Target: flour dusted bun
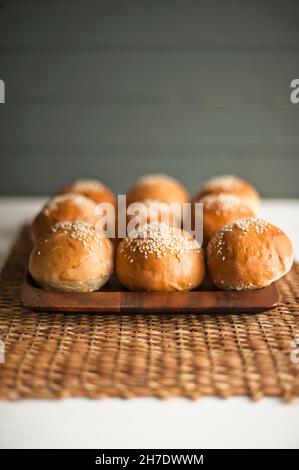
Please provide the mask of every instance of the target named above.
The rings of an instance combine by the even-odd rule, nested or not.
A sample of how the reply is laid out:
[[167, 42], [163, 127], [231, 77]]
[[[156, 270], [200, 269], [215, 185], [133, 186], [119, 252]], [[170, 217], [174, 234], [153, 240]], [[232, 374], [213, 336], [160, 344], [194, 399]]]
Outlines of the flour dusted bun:
[[245, 290], [250, 289], [256, 289], [266, 287], [283, 276], [290, 270], [294, 258], [292, 245], [289, 239], [282, 230], [267, 222], [256, 218], [250, 218], [233, 222], [225, 226], [213, 236], [208, 245], [207, 253], [208, 257], [208, 267], [210, 275], [214, 283], [221, 289]]
[[76, 221], [74, 222], [61, 222], [56, 224], [46, 238], [41, 238], [34, 244], [29, 261], [29, 271], [37, 284], [44, 288], [56, 289], [60, 291], [83, 292], [88, 292], [100, 289], [108, 281], [113, 269], [113, 248], [109, 239], [100, 235], [96, 230], [94, 226], [85, 222]]
[[256, 190], [249, 182], [234, 175], [224, 175], [222, 176], [214, 177], [202, 185], [194, 199], [196, 201], [198, 201], [208, 194], [230, 193], [242, 199], [245, 203], [251, 207], [255, 214], [257, 213], [259, 207], [260, 201], [259, 195]]
[[137, 180], [134, 186], [129, 191], [127, 195], [127, 206], [133, 202], [148, 200], [155, 200], [169, 204], [174, 203], [182, 204], [189, 201], [189, 195], [183, 186], [175, 179], [169, 176], [161, 174], [155, 174], [151, 175], [146, 175]]
[[242, 199], [232, 194], [226, 193], [221, 193], [217, 194], [209, 194], [203, 197], [200, 201], [203, 205], [203, 232], [204, 244], [206, 245], [214, 234], [225, 225], [236, 220], [253, 217], [255, 216], [255, 214], [251, 207]]
[[75, 181], [71, 184], [62, 188], [58, 192], [58, 194], [72, 193], [76, 194], [80, 194], [89, 198], [97, 204], [102, 203], [111, 203], [115, 208], [116, 204], [116, 198], [112, 191], [105, 185], [101, 181], [94, 179], [80, 179]]
[[133, 238], [128, 237], [122, 240], [118, 246], [116, 256], [116, 272], [121, 283], [129, 289], [139, 291], [187, 291], [196, 287], [200, 284], [203, 279], [205, 272], [204, 255], [203, 251], [199, 246], [196, 240], [191, 237], [188, 233], [176, 227], [172, 227], [165, 224], [149, 224], [140, 228], [139, 232], [137, 237]]
[[31, 227], [31, 237], [34, 242], [41, 237], [46, 237], [55, 223], [63, 221], [73, 221], [78, 220], [96, 224], [98, 218], [96, 215], [96, 204], [90, 199], [82, 195], [76, 194], [63, 194], [54, 197], [48, 201], [44, 207], [34, 220]]

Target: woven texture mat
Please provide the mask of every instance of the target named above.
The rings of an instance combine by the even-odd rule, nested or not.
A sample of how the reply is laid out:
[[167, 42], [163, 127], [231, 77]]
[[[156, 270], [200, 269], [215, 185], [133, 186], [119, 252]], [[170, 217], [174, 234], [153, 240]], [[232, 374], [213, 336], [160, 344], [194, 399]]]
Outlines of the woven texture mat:
[[20, 286], [30, 247], [27, 231], [23, 230], [15, 244], [4, 268], [0, 282], [0, 337], [5, 343], [6, 355], [4, 364], [0, 364], [0, 399], [53, 398], [75, 396], [84, 396], [89, 398], [152, 396], [160, 397], [183, 396], [194, 398], [211, 395], [226, 397], [237, 395], [245, 395], [257, 400], [264, 396], [279, 396], [288, 401], [299, 395], [299, 360], [296, 365], [291, 360], [291, 351], [295, 357], [293, 341], [299, 337], [299, 269], [298, 265], [279, 283], [282, 299], [281, 305], [274, 310], [260, 314], [174, 315], [111, 315], [52, 313], [36, 313], [22, 308], [19, 298]]

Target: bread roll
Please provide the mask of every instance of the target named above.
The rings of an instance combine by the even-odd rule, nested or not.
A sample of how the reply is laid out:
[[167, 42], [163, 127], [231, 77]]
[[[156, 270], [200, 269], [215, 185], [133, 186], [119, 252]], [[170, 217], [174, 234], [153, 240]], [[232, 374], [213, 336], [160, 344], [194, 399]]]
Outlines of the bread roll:
[[[182, 212], [179, 204], [177, 208], [173, 208], [170, 204], [154, 200], [146, 199], [146, 200], [134, 203], [136, 207], [138, 214], [138, 220], [140, 220], [139, 227], [145, 224], [156, 223], [164, 223], [175, 226], [180, 227], [182, 222]], [[127, 214], [127, 225], [135, 218], [136, 214]], [[133, 208], [135, 206], [130, 206]]]
[[214, 234], [225, 225], [236, 220], [253, 217], [255, 216], [255, 214], [251, 207], [243, 200], [233, 194], [225, 193], [218, 194], [209, 194], [203, 197], [199, 202], [203, 204], [203, 233], [204, 245], [206, 245]]
[[78, 220], [96, 224], [98, 218], [96, 215], [96, 204], [90, 199], [84, 196], [77, 194], [64, 194], [56, 196], [49, 200], [39, 214], [35, 218], [31, 227], [31, 237], [34, 243], [39, 237], [44, 238], [51, 230], [55, 223], [63, 221], [74, 221]]
[[130, 190], [127, 195], [127, 206], [133, 202], [148, 200], [154, 200], [170, 204], [173, 203], [178, 203], [182, 204], [189, 201], [189, 195], [183, 186], [175, 179], [169, 176], [161, 174], [155, 174], [151, 175], [146, 175], [140, 178]]
[[95, 179], [80, 179], [75, 181], [71, 184], [62, 188], [58, 192], [58, 194], [72, 193], [76, 194], [80, 194], [89, 198], [97, 204], [102, 203], [109, 203], [116, 207], [116, 198], [112, 191], [105, 185], [102, 182]]
[[191, 237], [188, 233], [176, 227], [172, 227], [165, 224], [149, 224], [140, 228], [139, 232], [137, 237], [133, 238], [128, 237], [122, 240], [118, 246], [116, 256], [116, 272], [121, 283], [129, 289], [139, 291], [187, 291], [196, 287], [201, 283], [205, 273], [204, 255], [196, 240]]
[[280, 278], [290, 270], [294, 258], [292, 245], [289, 239], [282, 230], [267, 222], [256, 218], [249, 218], [236, 221], [225, 226], [213, 236], [208, 245], [207, 252], [208, 259], [207, 260], [209, 272], [213, 281], [220, 289], [237, 290], [259, 289], [268, 286], [272, 283]]
[[83, 292], [91, 292], [99, 289], [108, 281], [113, 269], [113, 249], [112, 244], [109, 239], [100, 235], [96, 230], [94, 226], [88, 223], [79, 221], [73, 222], [60, 222], [56, 224], [46, 238], [41, 238], [35, 243], [30, 256], [29, 265], [29, 271], [34, 280], [42, 287], [47, 289], [51, 288], [60, 291]]
[[199, 190], [194, 199], [194, 201], [198, 201], [208, 194], [230, 193], [242, 199], [244, 203], [250, 206], [256, 216], [258, 211], [260, 202], [260, 198], [257, 192], [253, 186], [249, 182], [234, 175], [224, 175], [222, 176], [214, 177], [206, 182]]

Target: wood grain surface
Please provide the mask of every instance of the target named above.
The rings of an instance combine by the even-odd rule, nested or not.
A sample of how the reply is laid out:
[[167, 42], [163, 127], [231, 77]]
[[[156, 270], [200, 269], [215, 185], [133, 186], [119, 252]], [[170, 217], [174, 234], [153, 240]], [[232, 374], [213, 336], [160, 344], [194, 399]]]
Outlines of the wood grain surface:
[[21, 290], [21, 297], [23, 305], [27, 308], [41, 311], [92, 312], [101, 314], [110, 313], [146, 313], [150, 314], [157, 313], [222, 313], [242, 312], [253, 313], [268, 310], [275, 307], [279, 302], [279, 293], [275, 284], [263, 289], [251, 291], [222, 291], [211, 289], [209, 285], [203, 287], [207, 290], [200, 289], [188, 292], [165, 292], [157, 293], [128, 291], [121, 286], [115, 277], [111, 279], [105, 287], [99, 291], [90, 293], [67, 293], [43, 289], [36, 286], [30, 276], [26, 273]]

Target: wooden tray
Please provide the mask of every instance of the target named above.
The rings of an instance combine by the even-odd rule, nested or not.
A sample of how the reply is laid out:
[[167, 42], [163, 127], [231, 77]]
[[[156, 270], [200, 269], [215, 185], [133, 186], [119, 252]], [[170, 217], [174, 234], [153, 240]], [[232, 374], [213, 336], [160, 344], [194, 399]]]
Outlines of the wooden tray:
[[52, 290], [44, 290], [36, 285], [29, 274], [27, 273], [22, 284], [21, 299], [24, 306], [30, 309], [42, 311], [89, 312], [93, 312], [101, 314], [108, 313], [198, 313], [203, 312], [207, 313], [234, 312], [240, 313], [244, 312], [251, 313], [273, 309], [279, 302], [279, 293], [275, 284], [263, 289], [251, 291], [222, 291], [212, 288], [209, 282], [197, 290], [186, 292], [152, 293], [127, 291], [118, 281], [114, 275], [104, 288], [99, 291], [90, 293], [63, 293]]

